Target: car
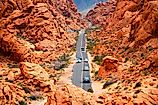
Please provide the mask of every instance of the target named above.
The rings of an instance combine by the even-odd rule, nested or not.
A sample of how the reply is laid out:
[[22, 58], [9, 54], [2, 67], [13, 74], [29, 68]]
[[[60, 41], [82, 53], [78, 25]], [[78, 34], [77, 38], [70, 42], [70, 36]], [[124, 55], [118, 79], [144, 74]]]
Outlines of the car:
[[86, 64], [83, 70], [84, 71], [89, 71], [89, 66], [87, 65]]
[[84, 62], [88, 62], [88, 59], [86, 58], [85, 57]]
[[81, 51], [85, 51], [85, 48], [83, 47], [81, 47]]
[[90, 83], [90, 77], [89, 76], [85, 76], [83, 79], [83, 83]]
[[76, 63], [81, 63], [82, 61], [82, 59], [81, 58], [77, 58], [76, 61]]

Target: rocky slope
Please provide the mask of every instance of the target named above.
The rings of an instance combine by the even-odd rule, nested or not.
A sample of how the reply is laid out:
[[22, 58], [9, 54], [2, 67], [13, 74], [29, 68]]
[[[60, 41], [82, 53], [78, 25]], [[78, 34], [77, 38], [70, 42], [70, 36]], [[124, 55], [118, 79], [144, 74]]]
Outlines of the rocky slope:
[[111, 13], [115, 10], [116, 6], [116, 2], [115, 1], [111, 1], [109, 2], [104, 2], [96, 4], [96, 6], [87, 13], [86, 18], [94, 24], [97, 24], [104, 25], [106, 20], [109, 15], [111, 15]]
[[[54, 65], [53, 61], [58, 59], [62, 55], [67, 52], [71, 51], [75, 43], [75, 39], [77, 35], [77, 30], [79, 30], [83, 27], [86, 27], [86, 22], [81, 19], [80, 15], [77, 11], [76, 5], [74, 4], [72, 0], [16, 0], [2, 0], [0, 3], [0, 105], [13, 105], [15, 104], [20, 105], [24, 105], [28, 104], [37, 105], [44, 103], [47, 105], [55, 105], [53, 104], [62, 105], [66, 105], [72, 103], [87, 103], [82, 97], [87, 98], [81, 94], [85, 93], [80, 90], [76, 90], [80, 95], [70, 95], [76, 87], [66, 86], [67, 85], [57, 86], [56, 84], [57, 80], [56, 75], [56, 71], [54, 71], [53, 65]], [[39, 99], [43, 102], [38, 103]], [[77, 96], [82, 98], [76, 98]], [[90, 100], [91, 97], [89, 97], [88, 99]]]
[[[101, 65], [98, 76], [104, 78], [105, 83], [103, 87], [106, 92], [99, 95], [94, 95], [77, 88], [77, 87], [65, 84], [57, 85], [56, 71], [52, 68], [53, 62], [51, 61], [55, 60], [65, 52], [68, 52], [73, 46], [75, 42], [76, 33], [71, 30], [78, 30], [82, 27], [86, 26], [85, 21], [80, 19], [80, 15], [77, 10], [72, 0], [55, 0], [51, 1], [45, 0], [2, 0], [0, 3], [0, 60], [0, 105], [12, 105], [16, 104], [21, 105], [65, 105], [85, 105], [116, 104], [120, 105], [127, 104], [135, 104], [154, 105], [158, 104], [158, 95], [157, 54], [157, 7], [158, 1], [122, 1], [99, 4], [101, 8], [108, 7], [111, 12], [105, 11], [101, 13], [104, 10], [99, 10], [99, 7], [96, 8], [100, 15], [97, 16], [97, 11], [95, 14], [97, 21], [89, 16], [93, 16], [93, 12], [88, 16], [91, 21], [93, 20], [94, 24], [97, 24], [97, 28], [95, 27], [90, 31], [89, 35], [91, 39], [87, 39], [92, 41], [94, 46], [93, 51], [94, 56], [99, 55], [99, 60], [106, 56]], [[107, 14], [106, 16], [102, 17], [103, 14]], [[112, 55], [109, 57], [105, 55]]]
[[5, 0], [0, 2], [1, 8], [0, 19], [1, 17], [0, 24], [0, 35], [1, 43], [0, 45], [3, 52], [7, 55], [11, 56], [14, 60], [19, 61], [26, 61], [35, 63], [39, 63], [43, 61], [50, 61], [55, 59], [57, 55], [62, 53], [65, 51], [69, 50], [73, 45], [75, 41], [74, 39], [76, 36], [74, 32], [71, 32], [71, 30], [78, 30], [86, 25], [83, 20], [80, 19], [80, 15], [77, 11], [77, 9], [72, 0], [60, 0], [50, 1], [44, 0], [38, 1], [34, 0], [34, 1], [29, 0], [25, 1], [14, 0], [10, 1]]
[[[91, 100], [95, 98], [91, 95], [91, 94], [83, 92], [83, 90], [81, 90], [75, 87], [68, 85], [65, 84], [60, 86], [55, 85], [56, 83], [56, 79], [51, 75], [53, 74], [48, 73], [47, 69], [43, 69], [42, 67], [37, 64], [25, 62], [20, 62], [19, 64], [19, 68], [17, 68], [16, 64], [13, 64], [16, 62], [13, 62], [5, 58], [1, 57], [0, 56], [0, 60], [4, 63], [0, 66], [2, 67], [0, 73], [0, 104], [3, 105], [15, 105], [13, 104], [22, 105], [68, 105], [70, 104], [81, 105], [85, 104], [94, 105], [94, 102]], [[7, 67], [7, 65], [5, 64], [9, 63], [8, 62], [15, 65], [13, 66]]]
[[[158, 43], [158, 11], [158, 1], [156, 0], [151, 1], [147, 0], [129, 0], [117, 0], [119, 1], [98, 4], [95, 8], [88, 13], [87, 18], [96, 26], [91, 29], [87, 30], [89, 37], [89, 41], [94, 43], [90, 45], [94, 48], [91, 51], [94, 56], [100, 60], [101, 57], [102, 61], [101, 66], [98, 72], [98, 76], [106, 80], [105, 87], [112, 84], [119, 83], [115, 88], [111, 86], [109, 93], [110, 94], [107, 99], [105, 98], [104, 102], [108, 103], [112, 101], [108, 100], [109, 96], [112, 97], [113, 103], [117, 103], [121, 105], [124, 103], [136, 104], [148, 104], [146, 105], [154, 104], [158, 104], [157, 92], [158, 90], [157, 86], [158, 76]], [[150, 92], [154, 90], [154, 93]]]

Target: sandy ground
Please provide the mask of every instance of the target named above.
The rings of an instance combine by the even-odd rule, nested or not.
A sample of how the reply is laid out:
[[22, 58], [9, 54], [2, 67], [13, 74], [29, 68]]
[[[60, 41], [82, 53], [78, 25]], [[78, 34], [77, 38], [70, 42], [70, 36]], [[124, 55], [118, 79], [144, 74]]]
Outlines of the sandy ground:
[[93, 58], [90, 54], [89, 52], [88, 55], [90, 67], [90, 74], [92, 83], [92, 87], [95, 95], [100, 94], [106, 90], [104, 90], [102, 89], [103, 85], [104, 84], [99, 81], [94, 81], [94, 77], [93, 79], [94, 74], [93, 71], [98, 71], [99, 69], [99, 65], [98, 65], [93, 62], [92, 63]]
[[47, 97], [44, 97], [44, 100], [42, 100], [32, 101], [31, 104], [28, 105], [44, 105], [47, 101]]
[[64, 68], [64, 72], [62, 73], [60, 78], [58, 82], [60, 84], [64, 84], [62, 83], [66, 84], [70, 84], [73, 85], [72, 82], [72, 80], [71, 80], [73, 72], [72, 72], [74, 64], [75, 64], [75, 57], [76, 59], [75, 55], [76, 57], [76, 52], [74, 52], [71, 57], [70, 61], [70, 65], [66, 68]]

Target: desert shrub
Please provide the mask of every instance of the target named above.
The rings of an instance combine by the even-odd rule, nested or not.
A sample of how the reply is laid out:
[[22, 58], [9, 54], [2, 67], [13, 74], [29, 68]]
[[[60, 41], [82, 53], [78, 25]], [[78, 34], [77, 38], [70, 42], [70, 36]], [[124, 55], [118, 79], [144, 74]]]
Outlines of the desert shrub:
[[70, 61], [70, 55], [69, 54], [65, 54], [65, 53], [57, 59], [59, 60], [54, 62], [56, 63], [55, 64], [54, 69], [57, 70], [63, 70], [63, 68], [69, 67], [68, 66], [70, 63], [69, 59]]
[[9, 68], [18, 68], [18, 64], [7, 64]]
[[89, 92], [93, 93], [94, 92], [92, 88], [90, 88], [86, 91]]
[[93, 47], [96, 45], [96, 41], [95, 41], [91, 39], [87, 39], [87, 49], [88, 51], [92, 51]]
[[137, 82], [134, 87], [134, 88], [141, 87], [142, 83], [141, 82]]
[[24, 101], [19, 101], [19, 105], [26, 105], [28, 104]]
[[129, 60], [129, 58], [125, 58], [124, 64], [125, 63]]
[[41, 96], [32, 95], [28, 97], [30, 100], [34, 100], [43, 99], [43, 97]]
[[116, 82], [116, 81], [111, 80], [107, 80], [104, 84], [102, 89], [104, 89]]
[[153, 47], [152, 46], [148, 46], [147, 49], [148, 51], [152, 51], [153, 49]]
[[70, 59], [70, 58], [69, 54], [65, 54], [65, 53], [61, 56], [60, 56], [58, 60], [61, 61], [69, 61]]
[[96, 55], [93, 60], [93, 62], [94, 62], [99, 65], [101, 64], [103, 59], [105, 56], [106, 55]]
[[95, 76], [98, 75], [98, 71], [95, 71]]

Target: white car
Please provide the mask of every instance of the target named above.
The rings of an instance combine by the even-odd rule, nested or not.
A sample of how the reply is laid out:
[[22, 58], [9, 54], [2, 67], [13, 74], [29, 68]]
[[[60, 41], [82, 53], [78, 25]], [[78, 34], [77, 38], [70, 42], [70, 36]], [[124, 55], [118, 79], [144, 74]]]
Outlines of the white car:
[[85, 57], [84, 62], [88, 62], [88, 59], [86, 58]]
[[85, 66], [83, 70], [84, 71], [89, 71], [89, 66]]
[[76, 61], [76, 63], [81, 63], [82, 62], [80, 58], [77, 58]]
[[83, 83], [90, 83], [90, 77], [87, 76], [83, 78]]

